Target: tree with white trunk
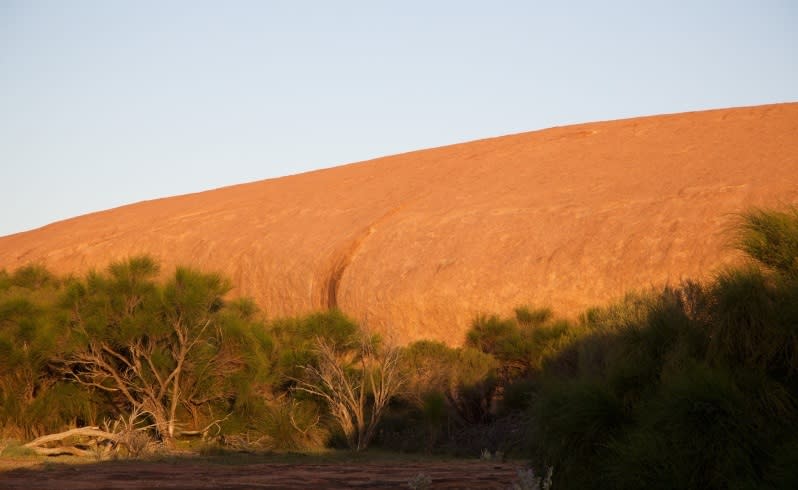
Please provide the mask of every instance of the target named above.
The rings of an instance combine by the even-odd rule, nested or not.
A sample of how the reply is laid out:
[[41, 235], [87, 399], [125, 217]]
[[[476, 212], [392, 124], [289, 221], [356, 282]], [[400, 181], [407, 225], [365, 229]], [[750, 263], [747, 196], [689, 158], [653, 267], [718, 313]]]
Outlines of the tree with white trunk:
[[177, 435], [179, 408], [191, 405], [192, 400], [206, 403], [227, 394], [214, 385], [214, 393], [197, 393], [196, 374], [222, 380], [241, 366], [242, 360], [223, 348], [224, 336], [218, 313], [223, 305], [222, 297], [229, 289], [228, 283], [215, 274], [207, 274], [179, 267], [163, 287], [154, 282], [159, 267], [149, 257], [138, 257], [109, 266], [107, 274], [91, 273], [85, 282], [75, 282], [66, 299], [71, 314], [72, 346], [63, 357], [61, 367], [67, 377], [82, 385], [105, 392], [129, 411], [144, 412], [151, 417], [157, 434], [169, 445]]
[[380, 348], [375, 338], [363, 338], [355, 348], [339, 348], [334, 344], [319, 337], [316, 341], [317, 362], [304, 366], [304, 376], [293, 380], [297, 383], [293, 389], [314, 395], [325, 402], [332, 416], [340, 427], [350, 448], [355, 451], [361, 451], [367, 447], [375, 434], [379, 422], [392, 396], [396, 394], [403, 382], [403, 377], [398, 368], [400, 350], [393, 348]]

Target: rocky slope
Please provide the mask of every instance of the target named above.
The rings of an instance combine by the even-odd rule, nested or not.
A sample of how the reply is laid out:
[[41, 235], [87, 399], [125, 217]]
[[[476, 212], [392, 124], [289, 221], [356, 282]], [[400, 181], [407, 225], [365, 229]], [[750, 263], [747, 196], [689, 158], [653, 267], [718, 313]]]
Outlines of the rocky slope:
[[472, 317], [481, 312], [509, 313], [518, 304], [549, 305], [559, 313], [571, 315], [632, 290], [701, 276], [738, 257], [728, 246], [728, 228], [737, 213], [753, 205], [775, 206], [798, 203], [798, 103], [659, 116], [568, 126], [397, 155], [310, 173], [129, 205], [56, 223], [36, 230], [0, 238], [0, 267], [12, 269], [30, 262], [43, 263], [57, 272], [81, 272], [133, 254], [148, 253], [160, 259], [166, 270], [180, 263], [223, 272], [233, 280], [236, 294], [253, 296], [270, 316], [297, 314], [337, 306], [368, 326], [402, 343], [426, 337], [459, 345]]

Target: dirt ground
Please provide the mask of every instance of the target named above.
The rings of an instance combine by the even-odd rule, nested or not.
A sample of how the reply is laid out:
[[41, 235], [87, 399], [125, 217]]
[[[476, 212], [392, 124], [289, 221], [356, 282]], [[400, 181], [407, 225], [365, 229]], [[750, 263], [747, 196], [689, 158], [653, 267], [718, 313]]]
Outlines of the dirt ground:
[[0, 489], [57, 489], [61, 490], [84, 489], [133, 489], [156, 488], [181, 489], [240, 489], [257, 488], [280, 489], [391, 489], [410, 488], [408, 482], [421, 472], [431, 478], [430, 489], [507, 489], [517, 478], [517, 471], [524, 466], [520, 463], [506, 463], [475, 461], [391, 462], [358, 462], [307, 464], [303, 463], [263, 463], [221, 464], [205, 461], [183, 461], [145, 462], [118, 461], [75, 465], [71, 464], [47, 463], [35, 467], [0, 470]]

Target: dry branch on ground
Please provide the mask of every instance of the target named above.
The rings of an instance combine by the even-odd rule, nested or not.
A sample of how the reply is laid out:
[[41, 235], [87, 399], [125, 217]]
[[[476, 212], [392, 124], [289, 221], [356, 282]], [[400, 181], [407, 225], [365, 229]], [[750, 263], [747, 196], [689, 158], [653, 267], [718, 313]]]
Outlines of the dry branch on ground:
[[[31, 449], [38, 454], [47, 456], [65, 454], [71, 454], [77, 456], [89, 456], [94, 454], [90, 451], [82, 448], [77, 445], [68, 445], [63, 442], [67, 439], [73, 437], [93, 438], [94, 445], [106, 441], [110, 441], [113, 443], [122, 443], [120, 435], [101, 430], [97, 427], [81, 427], [54, 434], [50, 434], [39, 437], [23, 446]], [[47, 445], [57, 441], [59, 445], [55, 447], [50, 447]]]

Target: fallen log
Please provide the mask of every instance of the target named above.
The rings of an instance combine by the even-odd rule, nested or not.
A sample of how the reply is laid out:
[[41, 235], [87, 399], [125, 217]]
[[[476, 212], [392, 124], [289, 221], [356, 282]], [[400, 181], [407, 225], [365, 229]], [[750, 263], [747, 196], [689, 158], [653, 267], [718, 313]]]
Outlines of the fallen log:
[[200, 436], [204, 437], [205, 433], [202, 431], [196, 430], [192, 430], [194, 431], [182, 431], [178, 434], [182, 437], [200, 437]]
[[70, 454], [75, 456], [84, 457], [92, 455], [90, 451], [81, 449], [74, 446], [60, 446], [51, 448], [47, 447], [34, 447], [30, 448], [38, 455], [51, 456]]
[[[97, 427], [81, 427], [54, 434], [50, 434], [39, 437], [23, 446], [26, 447], [41, 455], [47, 455], [70, 454], [78, 456], [88, 456], [93, 453], [75, 446], [64, 445], [63, 442], [67, 438], [75, 436], [92, 437], [98, 440], [108, 440], [116, 443], [121, 442], [119, 435], [101, 430]], [[57, 447], [44, 447], [44, 445], [53, 442], [58, 442], [62, 444]]]

